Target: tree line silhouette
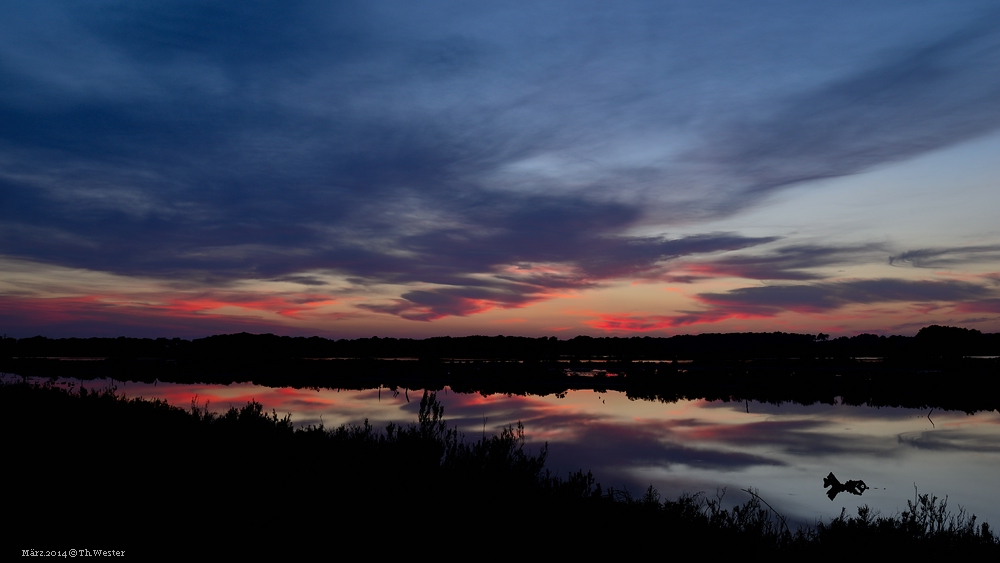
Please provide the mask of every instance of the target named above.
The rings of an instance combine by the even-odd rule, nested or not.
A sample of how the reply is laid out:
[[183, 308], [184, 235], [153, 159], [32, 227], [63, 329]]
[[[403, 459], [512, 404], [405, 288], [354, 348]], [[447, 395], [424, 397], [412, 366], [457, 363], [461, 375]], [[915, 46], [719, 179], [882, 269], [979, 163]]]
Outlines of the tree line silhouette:
[[[581, 355], [513, 356], [529, 345], [556, 346], [576, 341], [506, 337], [478, 337], [416, 340], [372, 339], [338, 341], [243, 334], [217, 336], [193, 341], [136, 339], [6, 339], [6, 355], [0, 355], [0, 372], [29, 376], [187, 383], [253, 383], [273, 387], [366, 389], [373, 388], [441, 390], [446, 387], [462, 392], [530, 394], [560, 394], [573, 389], [620, 390], [631, 398], [670, 402], [684, 399], [817, 403], [946, 409], [971, 412], [1000, 409], [1000, 394], [991, 383], [1000, 375], [1000, 358], [978, 356], [964, 352], [985, 352], [993, 336], [966, 329], [933, 326], [922, 329], [915, 337], [876, 337], [868, 335], [832, 340], [786, 333], [705, 335], [664, 339], [591, 339], [610, 345], [632, 346], [662, 344], [661, 351], [691, 340], [701, 344], [685, 348], [679, 359], [658, 360], [601, 354], [598, 346]], [[324, 346], [381, 346], [376, 353], [420, 351], [399, 346], [425, 346], [424, 350], [448, 350], [452, 357], [441, 354], [405, 359], [386, 354], [351, 357], [309, 356]], [[97, 351], [110, 354], [95, 361], [68, 361], [52, 357], [97, 355]], [[869, 354], [891, 348], [905, 351], [872, 358]], [[477, 359], [462, 359], [461, 350], [483, 352]], [[484, 353], [489, 347], [508, 351], [490, 356]]]
[[1000, 355], [1000, 333], [985, 334], [973, 329], [933, 325], [921, 329], [914, 337], [865, 334], [830, 339], [827, 334], [765, 333], [713, 333], [664, 337], [603, 337], [579, 336], [563, 340], [552, 337], [485, 336], [437, 337], [423, 339], [389, 338], [328, 339], [320, 337], [297, 337], [242, 333], [188, 340], [177, 338], [48, 338], [41, 336], [20, 339], [4, 338], [0, 341], [0, 357], [102, 357], [180, 359], [255, 358], [392, 358], [522, 360], [584, 359], [605, 358], [635, 360], [666, 360], [786, 358], [801, 357], [912, 357]]

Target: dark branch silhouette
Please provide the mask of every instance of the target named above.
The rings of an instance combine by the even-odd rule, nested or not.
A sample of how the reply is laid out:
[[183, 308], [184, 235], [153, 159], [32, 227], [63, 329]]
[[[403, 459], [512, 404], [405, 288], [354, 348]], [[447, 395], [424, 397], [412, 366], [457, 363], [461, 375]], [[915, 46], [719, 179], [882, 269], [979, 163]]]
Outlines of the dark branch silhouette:
[[860, 496], [869, 488], [863, 480], [849, 480], [845, 483], [841, 483], [832, 472], [828, 476], [823, 479], [823, 487], [831, 489], [826, 493], [832, 502], [839, 493], [846, 492], [855, 495]]

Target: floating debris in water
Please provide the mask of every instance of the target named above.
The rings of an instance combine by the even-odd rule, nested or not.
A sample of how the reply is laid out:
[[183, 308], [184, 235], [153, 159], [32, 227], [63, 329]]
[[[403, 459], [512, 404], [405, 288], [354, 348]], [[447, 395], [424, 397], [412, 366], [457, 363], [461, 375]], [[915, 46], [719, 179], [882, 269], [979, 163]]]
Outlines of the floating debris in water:
[[823, 488], [830, 488], [827, 494], [831, 501], [841, 492], [847, 492], [858, 496], [862, 495], [864, 491], [870, 488], [863, 480], [849, 480], [842, 484], [831, 471], [828, 476], [823, 479]]

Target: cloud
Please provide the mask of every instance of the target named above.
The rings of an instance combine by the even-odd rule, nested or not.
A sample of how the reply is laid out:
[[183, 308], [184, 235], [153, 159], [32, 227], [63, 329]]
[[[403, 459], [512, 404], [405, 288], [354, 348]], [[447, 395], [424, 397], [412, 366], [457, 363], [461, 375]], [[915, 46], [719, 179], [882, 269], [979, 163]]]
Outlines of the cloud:
[[906, 251], [889, 257], [889, 264], [908, 263], [917, 268], [946, 268], [971, 264], [995, 264], [1000, 262], [1000, 245], [981, 245], [975, 246], [931, 248]]
[[743, 319], [766, 318], [774, 315], [772, 313], [713, 310], [702, 312], [694, 312], [678, 315], [640, 315], [606, 314], [600, 315], [598, 319], [584, 322], [589, 326], [598, 329], [611, 332], [642, 332], [657, 331], [699, 324], [712, 323], [734, 318]]
[[125, 334], [138, 337], [161, 337], [166, 336], [203, 337], [206, 332], [225, 333], [237, 331], [290, 333], [298, 331], [281, 323], [265, 320], [257, 316], [222, 314], [203, 314], [182, 311], [176, 312], [151, 309], [137, 304], [108, 302], [96, 296], [37, 299], [0, 296], [0, 320], [8, 329], [10, 336], [25, 337], [41, 334], [51, 337], [72, 337], [82, 335], [115, 337]]
[[879, 164], [901, 160], [995, 130], [1000, 124], [1000, 107], [994, 102], [1000, 94], [1000, 36], [997, 25], [1000, 13], [994, 11], [961, 29], [926, 43], [916, 44], [855, 73], [812, 90], [795, 95], [761, 118], [734, 122], [710, 148], [694, 154], [730, 168], [735, 178], [743, 178], [746, 194], [758, 194], [803, 181], [851, 175]]
[[[393, 314], [409, 320], [428, 321], [437, 319], [447, 316], [464, 316], [489, 310], [500, 304], [499, 295], [486, 293], [485, 297], [492, 297], [492, 299], [482, 299], [470, 298], [460, 295], [462, 288], [451, 290], [427, 291], [413, 291], [403, 294], [402, 298], [396, 300], [391, 304], [362, 304], [358, 306], [372, 311]], [[506, 307], [526, 305], [530, 301], [525, 298], [520, 299], [506, 300]]]
[[[678, 431], [676, 422], [637, 421], [624, 425], [604, 420], [587, 420], [585, 416], [578, 420], [571, 415], [558, 422], [574, 429], [572, 436], [560, 436], [555, 447], [551, 448], [549, 465], [555, 468], [572, 470], [587, 467], [606, 475], [618, 477], [620, 473], [636, 467], [658, 466], [663, 467], [680, 464], [703, 469], [734, 471], [762, 465], [785, 465], [781, 460], [742, 451], [734, 451], [718, 447], [719, 442], [709, 439], [700, 441], [700, 448], [684, 445], [691, 442], [685, 431]], [[552, 424], [552, 420], [534, 420], [531, 427], [547, 424]], [[567, 463], [581, 464], [575, 467], [568, 467]], [[679, 421], [682, 426], [687, 421]]]
[[[996, 298], [992, 299], [985, 299], [977, 301], [958, 304], [956, 308], [959, 312], [966, 313], [991, 313], [1000, 314], [1000, 299]], [[966, 322], [984, 320], [982, 319], [971, 319]]]
[[[751, 254], [747, 255], [731, 254], [703, 261], [684, 264], [680, 267], [691, 274], [687, 281], [715, 277], [737, 277], [750, 279], [802, 281], [824, 279], [827, 275], [814, 269], [835, 265], [847, 264], [852, 265], [867, 262], [873, 262], [875, 258], [884, 256], [884, 252], [878, 244], [846, 246], [802, 245], [789, 245], [778, 248], [766, 254]], [[679, 281], [685, 281], [682, 277]]]
[[[257, 3], [212, 8], [190, 3], [67, 6], [40, 2], [4, 8], [0, 40], [0, 254], [38, 263], [226, 288], [247, 280], [288, 280], [321, 291], [325, 274], [354, 281], [358, 292], [393, 286], [394, 296], [362, 302], [361, 307], [419, 321], [519, 306], [614, 279], [696, 279], [704, 274], [796, 281], [820, 279], [811, 269], [867, 250], [791, 246], [761, 259], [724, 258], [709, 263], [705, 271], [677, 273], [664, 265], [674, 259], [751, 248], [777, 239], [729, 234], [637, 236], [638, 228], [656, 224], [657, 232], [756, 206], [768, 192], [813, 179], [846, 175], [957, 143], [1000, 127], [1000, 29], [996, 13], [938, 13], [933, 38], [891, 8], [839, 12], [820, 37], [792, 31], [800, 26], [737, 4], [721, 24], [710, 6], [682, 12], [655, 2], [625, 12], [551, 2], [509, 7], [400, 4], [386, 7], [296, 1], [279, 10]], [[874, 43], [850, 35], [858, 20], [884, 22], [884, 36]], [[842, 62], [813, 65], [832, 44], [857, 50]]]
[[952, 429], [911, 433], [905, 433], [898, 435], [898, 442], [916, 449], [955, 452], [998, 453], [1000, 449], [995, 440], [980, 433]]
[[[682, 256], [739, 249], [769, 242], [774, 239], [742, 237], [730, 234], [699, 235], [672, 240], [636, 237], [601, 237], [590, 231], [577, 232], [568, 240], [553, 239], [525, 249], [516, 259], [526, 261], [517, 269], [503, 267], [509, 259], [491, 264], [491, 249], [505, 247], [503, 238], [523, 236], [520, 231], [507, 232], [497, 228], [498, 234], [475, 240], [464, 240], [449, 247], [458, 254], [453, 260], [441, 253], [434, 255], [431, 248], [450, 248], [437, 239], [406, 247], [416, 255], [410, 267], [394, 272], [382, 272], [383, 278], [401, 281], [431, 281], [448, 286], [410, 291], [388, 304], [362, 304], [369, 310], [393, 314], [412, 320], [432, 320], [446, 316], [463, 316], [496, 308], [522, 307], [567, 290], [576, 290], [594, 287], [604, 280], [629, 276], [643, 276], [659, 270], [662, 262]], [[474, 277], [464, 274], [474, 264], [480, 271], [492, 273], [489, 277]], [[568, 267], [544, 267], [545, 262], [569, 262]], [[413, 275], [431, 263], [437, 271]]]
[[770, 318], [785, 312], [811, 314], [823, 314], [854, 304], [900, 303], [947, 304], [962, 312], [991, 312], [998, 310], [995, 290], [973, 283], [950, 280], [903, 280], [888, 278], [878, 279], [747, 287], [735, 289], [724, 293], [701, 293], [696, 295], [696, 299], [709, 307], [702, 311], [691, 311], [678, 315], [651, 316], [633, 315], [605, 315], [586, 323], [590, 326], [609, 331], [651, 331], [698, 324], [719, 322], [728, 319]]
[[827, 421], [805, 420], [773, 420], [742, 424], [734, 424], [709, 428], [702, 432], [692, 432], [692, 437], [697, 440], [708, 440], [742, 447], [765, 446], [771, 451], [781, 451], [815, 459], [839, 454], [863, 452], [874, 455], [890, 456], [895, 453], [886, 451], [885, 443], [877, 438], [851, 435], [849, 441], [840, 435], [829, 433], [831, 423]]
[[260, 295], [253, 292], [176, 292], [153, 294], [95, 294], [67, 297], [38, 297], [30, 294], [18, 295], [0, 295], [0, 322], [16, 331], [20, 337], [41, 333], [51, 336], [76, 336], [82, 333], [120, 336], [123, 332], [138, 336], [159, 337], [169, 333], [175, 336], [204, 336], [206, 331], [226, 332], [239, 331], [296, 333], [306, 333], [311, 331], [290, 326], [285, 321], [320, 316], [329, 320], [348, 318], [351, 314], [320, 312], [320, 308], [334, 302], [325, 296], [304, 294], [274, 294]]
[[882, 278], [883, 279], [858, 280], [800, 285], [779, 285], [741, 288], [724, 293], [702, 293], [697, 298], [704, 303], [719, 307], [736, 307], [765, 312], [789, 310], [804, 312], [821, 312], [836, 309], [849, 304], [859, 303], [864, 304], [887, 302], [930, 302], [947, 301], [952, 302], [986, 298], [994, 292], [982, 286], [962, 281], [916, 281]]

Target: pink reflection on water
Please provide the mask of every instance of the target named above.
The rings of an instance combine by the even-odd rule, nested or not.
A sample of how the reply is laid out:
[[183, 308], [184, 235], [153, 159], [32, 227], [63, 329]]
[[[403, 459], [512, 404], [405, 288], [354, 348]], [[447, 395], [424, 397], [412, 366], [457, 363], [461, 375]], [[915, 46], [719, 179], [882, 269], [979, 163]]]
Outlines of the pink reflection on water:
[[[739, 502], [738, 489], [755, 486], [774, 507], [805, 522], [836, 517], [843, 505], [850, 510], [862, 503], [888, 514], [905, 507], [916, 483], [921, 491], [945, 496], [993, 524], [1000, 522], [1000, 491], [994, 485], [996, 467], [1000, 466], [1000, 414], [993, 412], [968, 415], [960, 412], [858, 407], [845, 405], [779, 405], [711, 402], [700, 400], [665, 403], [631, 400], [618, 392], [571, 391], [562, 396], [458, 394], [446, 389], [436, 394], [449, 423], [473, 440], [522, 421], [528, 450], [536, 453], [546, 442], [550, 446], [547, 466], [558, 474], [579, 469], [592, 469], [600, 482], [638, 492], [653, 484], [667, 497], [728, 486], [733, 502]], [[390, 421], [405, 424], [416, 422], [422, 390], [358, 390], [270, 388], [248, 384], [216, 385], [62, 380], [58, 384], [76, 389], [83, 385], [92, 390], [113, 387], [130, 397], [159, 399], [185, 409], [194, 403], [219, 413], [254, 400], [281, 416], [291, 414], [295, 426], [322, 424], [328, 428], [368, 421], [380, 428]], [[860, 497], [826, 499], [821, 478], [831, 471], [843, 479], [863, 479], [874, 488]]]

